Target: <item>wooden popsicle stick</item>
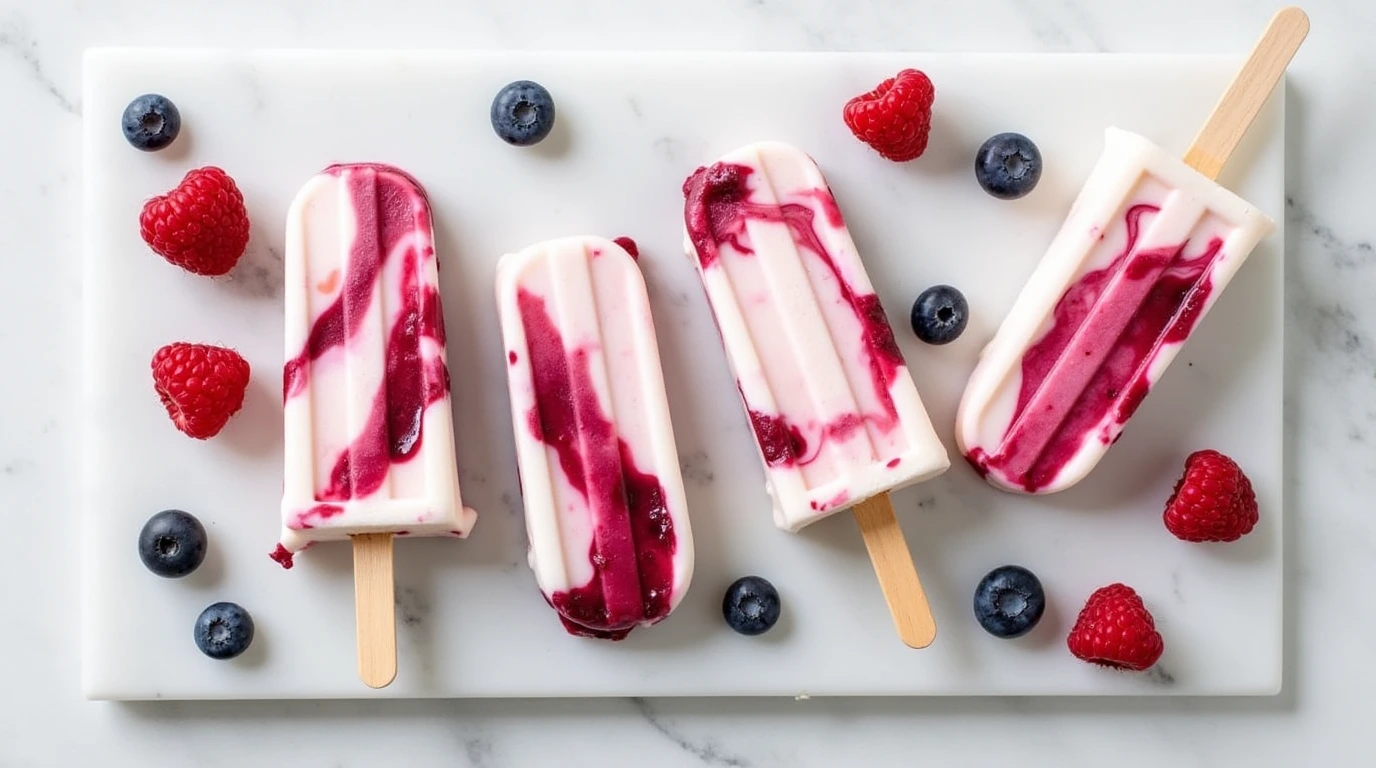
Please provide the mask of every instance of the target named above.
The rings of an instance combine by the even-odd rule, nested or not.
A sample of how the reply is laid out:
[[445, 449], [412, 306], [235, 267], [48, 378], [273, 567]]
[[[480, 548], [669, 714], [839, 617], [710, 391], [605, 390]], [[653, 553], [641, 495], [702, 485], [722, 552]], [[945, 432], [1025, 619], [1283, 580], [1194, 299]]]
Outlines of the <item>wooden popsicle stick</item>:
[[1309, 20], [1304, 11], [1296, 7], [1288, 7], [1277, 12], [1253, 50], [1184, 156], [1186, 163], [1211, 179], [1217, 178], [1226, 162], [1259, 112], [1309, 31]]
[[882, 591], [901, 640], [909, 647], [919, 649], [927, 647], [935, 640], [937, 628], [903, 533], [896, 518], [888, 493], [883, 493], [861, 502], [853, 507], [853, 513], [859, 527]]
[[394, 577], [393, 568], [393, 534], [358, 534], [352, 537], [354, 561], [358, 671], [363, 682], [373, 688], [384, 688], [393, 681], [397, 672]]

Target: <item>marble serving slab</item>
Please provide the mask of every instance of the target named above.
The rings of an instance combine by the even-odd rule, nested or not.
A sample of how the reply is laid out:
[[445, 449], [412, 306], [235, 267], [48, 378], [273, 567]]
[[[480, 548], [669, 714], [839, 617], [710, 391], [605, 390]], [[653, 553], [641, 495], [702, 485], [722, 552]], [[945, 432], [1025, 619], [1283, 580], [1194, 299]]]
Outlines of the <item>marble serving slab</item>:
[[[691, 170], [738, 145], [770, 137], [811, 151], [827, 174], [939, 432], [951, 450], [954, 412], [965, 377], [1046, 246], [1097, 155], [1106, 125], [1132, 129], [1182, 153], [1241, 61], [1234, 57], [1074, 55], [357, 52], [106, 49], [86, 53], [84, 100], [83, 674], [86, 695], [110, 699], [395, 697], [1274, 694], [1282, 669], [1282, 231], [1261, 244], [1095, 474], [1071, 491], [1038, 499], [996, 492], [958, 460], [946, 475], [892, 497], [935, 610], [940, 633], [932, 648], [915, 652], [897, 641], [854, 522], [844, 514], [792, 535], [773, 528], [762, 473], [696, 276], [682, 249], [680, 182]], [[282, 245], [287, 204], [303, 182], [326, 164], [374, 160], [406, 167], [427, 187], [434, 206], [464, 500], [481, 515], [469, 540], [399, 540], [396, 551], [400, 673], [391, 688], [371, 692], [355, 676], [350, 548], [319, 545], [284, 572], [266, 557], [276, 540], [281, 483]], [[615, 644], [567, 636], [540, 596], [528, 567], [493, 289], [494, 264], [502, 254], [544, 238], [584, 233], [634, 237], [650, 290], [697, 547], [697, 571], [686, 599], [666, 622]], [[142, 202], [204, 163], [225, 167], [243, 188], [254, 225], [249, 254], [228, 278], [202, 279], [168, 265], [142, 245], [136, 221]], [[194, 442], [172, 429], [152, 390], [147, 361], [158, 346], [179, 339], [236, 346], [255, 369], [245, 408], [214, 441]], [[1252, 475], [1263, 512], [1258, 530], [1234, 546], [1185, 545], [1164, 532], [1159, 514], [1186, 454], [1207, 446], [1232, 454]], [[1091, 668], [1069, 656], [1063, 639], [1086, 595], [1113, 580], [1136, 586], [1157, 618], [1167, 651], [1153, 672], [1134, 676]], [[922, 160], [891, 165], [851, 138], [839, 116], [843, 101], [907, 65], [928, 71], [938, 88], [932, 143]], [[1017, 562], [1040, 574], [1051, 604], [1039, 628], [1016, 642], [988, 637], [971, 618], [971, 592], [987, 569]], [[1278, 90], [1220, 180], [1283, 224], [1283, 88]], [[162, 580], [143, 569], [134, 547], [141, 522], [165, 507], [185, 508], [207, 523], [212, 547], [203, 569], [183, 581]], [[991, 199], [973, 181], [973, 151], [988, 135], [1011, 129], [1037, 141], [1047, 164], [1038, 190], [1015, 203]], [[535, 149], [508, 148], [492, 135], [487, 108], [496, 89], [518, 77], [542, 81], [558, 101], [558, 127]], [[769, 577], [784, 595], [785, 619], [767, 636], [745, 639], [724, 628], [719, 610], [724, 586], [745, 573]], [[911, 299], [937, 281], [961, 287], [974, 309], [967, 334], [949, 347], [925, 347], [906, 328]], [[247, 655], [226, 664], [202, 657], [190, 639], [195, 615], [214, 600], [236, 600], [254, 613], [259, 635]], [[125, 103], [149, 90], [169, 95], [182, 111], [184, 134], [169, 151], [147, 155], [126, 145], [117, 125]]]

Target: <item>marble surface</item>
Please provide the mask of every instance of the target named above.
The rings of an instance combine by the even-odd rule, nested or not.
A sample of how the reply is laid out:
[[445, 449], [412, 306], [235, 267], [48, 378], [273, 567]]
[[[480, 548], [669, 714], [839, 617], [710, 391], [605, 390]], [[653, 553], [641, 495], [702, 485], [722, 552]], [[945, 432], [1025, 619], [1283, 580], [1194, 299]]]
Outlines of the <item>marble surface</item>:
[[1288, 121], [1287, 578], [1286, 689], [1275, 698], [1236, 700], [879, 699], [790, 701], [660, 700], [115, 705], [83, 702], [79, 694], [75, 541], [52, 524], [75, 514], [75, 488], [66, 466], [78, 445], [80, 424], [65, 413], [77, 395], [77, 317], [70, 308], [78, 280], [80, 52], [87, 45], [378, 46], [581, 48], [878, 49], [1055, 51], [1238, 52], [1250, 45], [1269, 12], [1250, 0], [1159, 0], [1144, 18], [1137, 2], [1011, 0], [971, 2], [720, 0], [672, 4], [585, 0], [577, 3], [324, 0], [309, 2], [182, 0], [151, 11], [132, 0], [0, 1], [0, 89], [8, 96], [0, 243], [6, 255], [3, 350], [12, 361], [4, 383], [5, 428], [0, 435], [0, 507], [12, 522], [0, 596], [6, 617], [0, 652], [9, 661], [0, 694], [0, 766], [20, 768], [98, 763], [111, 766], [286, 764], [301, 766], [389, 765], [401, 754], [411, 766], [597, 765], [604, 766], [979, 765], [1021, 758], [1024, 765], [1114, 763], [1118, 765], [1338, 765], [1367, 752], [1364, 710], [1376, 673], [1366, 655], [1374, 622], [1359, 591], [1376, 546], [1376, 525], [1360, 500], [1375, 492], [1376, 356], [1376, 258], [1368, 186], [1376, 165], [1369, 153], [1354, 150], [1376, 113], [1367, 95], [1376, 79], [1376, 58], [1363, 33], [1376, 25], [1376, 6], [1356, 0], [1318, 0], [1309, 7], [1315, 29], [1291, 70]]

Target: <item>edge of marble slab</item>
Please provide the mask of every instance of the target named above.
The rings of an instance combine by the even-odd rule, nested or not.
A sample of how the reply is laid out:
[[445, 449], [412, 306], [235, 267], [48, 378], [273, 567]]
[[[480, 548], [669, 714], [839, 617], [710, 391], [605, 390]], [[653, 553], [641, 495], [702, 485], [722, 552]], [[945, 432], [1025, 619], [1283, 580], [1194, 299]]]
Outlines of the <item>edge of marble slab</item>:
[[963, 59], [1008, 60], [1039, 59], [1100, 59], [1126, 62], [1149, 61], [1156, 62], [1243, 61], [1246, 52], [1177, 53], [1155, 52], [1048, 51], [1044, 52], [971, 51], [956, 52], [891, 49], [868, 51], [753, 50], [747, 49], [697, 50], [677, 48], [660, 50], [628, 48], [595, 50], [559, 49], [444, 48], [288, 47], [211, 47], [90, 45], [82, 50], [83, 63], [88, 67], [93, 58], [133, 55], [178, 57], [190, 55], [230, 58], [378, 58], [401, 57], [440, 59], [478, 57], [535, 58], [548, 56], [581, 59], [620, 58], [731, 58], [754, 59], [822, 58], [871, 59], [902, 55], [931, 59], [959, 60]]

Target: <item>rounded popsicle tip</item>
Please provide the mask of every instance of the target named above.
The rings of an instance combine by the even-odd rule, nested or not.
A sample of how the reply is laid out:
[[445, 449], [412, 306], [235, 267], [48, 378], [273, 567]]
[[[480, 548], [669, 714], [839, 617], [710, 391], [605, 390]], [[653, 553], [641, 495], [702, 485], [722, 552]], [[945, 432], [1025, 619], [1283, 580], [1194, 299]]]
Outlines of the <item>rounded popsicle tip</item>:
[[331, 164], [321, 171], [321, 175], [340, 177], [359, 171], [371, 171], [382, 177], [387, 177], [405, 186], [411, 187], [422, 196], [426, 194], [423, 186], [411, 173], [391, 164], [375, 162], [360, 162], [356, 163], [339, 163]]
[[979, 445], [968, 449], [961, 447], [961, 453], [975, 472], [990, 485], [1000, 490], [1017, 494], [1037, 496], [1047, 495], [1067, 490], [1082, 481], [1097, 464], [1104, 452], [1087, 450], [1079, 452], [1061, 467], [1048, 469], [1037, 468], [1021, 474], [1009, 472], [1004, 456], [992, 456]]
[[638, 271], [637, 261], [638, 247], [629, 237], [619, 237], [615, 240], [596, 235], [577, 235], [551, 239], [532, 244], [518, 251], [506, 253], [499, 258], [496, 268], [496, 281], [498, 297], [513, 295], [519, 283], [530, 271], [546, 269], [550, 260], [562, 260], [581, 257], [588, 260], [606, 258], [625, 262], [625, 266]]
[[[312, 206], [327, 201], [341, 201], [352, 202], [356, 192], [354, 182], [361, 181], [366, 184], [366, 177], [358, 180], [359, 174], [372, 174], [373, 188], [388, 188], [394, 193], [399, 192], [409, 205], [418, 225], [426, 229], [431, 227], [430, 205], [427, 192], [417, 179], [405, 170], [383, 163], [364, 162], [360, 163], [337, 163], [328, 166], [305, 182], [294, 197], [288, 211], [288, 250], [305, 247], [300, 233], [307, 225], [309, 211]], [[293, 259], [288, 259], [289, 267]]]

